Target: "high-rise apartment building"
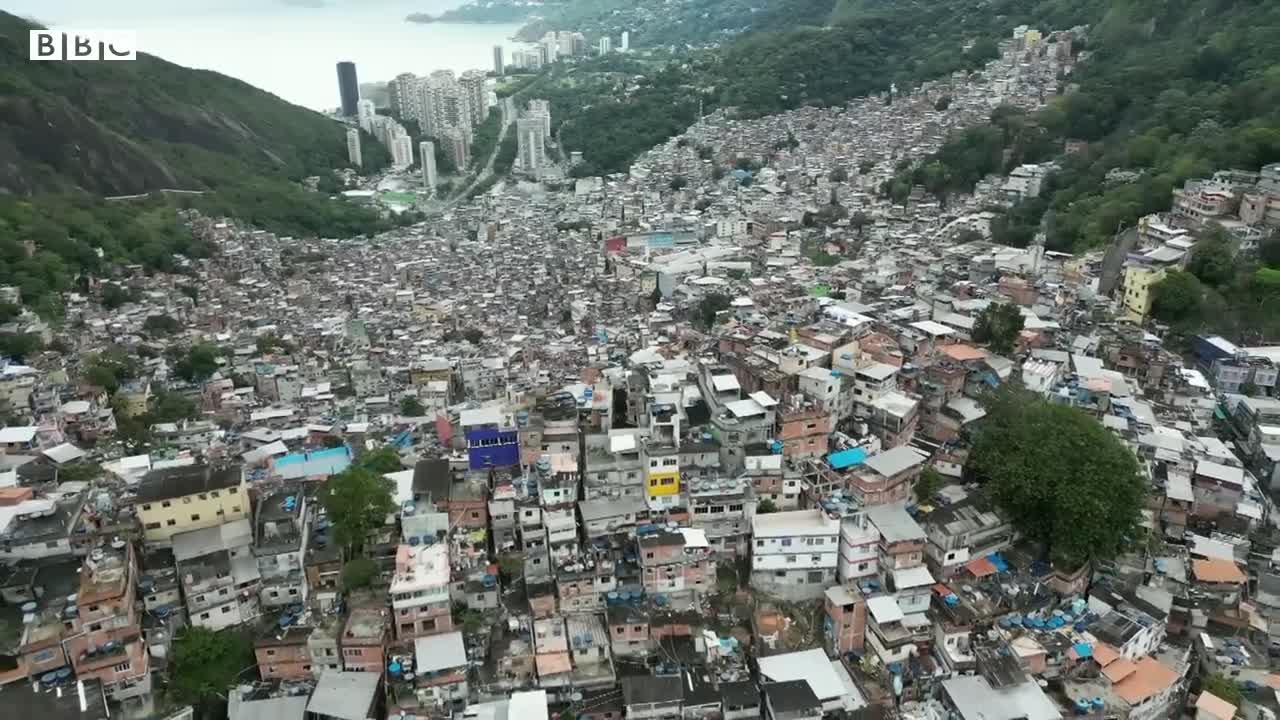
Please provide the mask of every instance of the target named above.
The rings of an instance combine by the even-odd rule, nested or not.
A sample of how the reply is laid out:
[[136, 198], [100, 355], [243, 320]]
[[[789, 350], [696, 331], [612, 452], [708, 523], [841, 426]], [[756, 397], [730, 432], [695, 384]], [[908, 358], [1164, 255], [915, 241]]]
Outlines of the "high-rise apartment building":
[[493, 71], [495, 75], [500, 76], [504, 75], [505, 68], [504, 59], [504, 50], [502, 45], [493, 45]]
[[469, 142], [472, 128], [472, 114], [469, 108], [467, 94], [452, 72], [447, 70], [432, 72], [423, 85], [422, 94], [422, 126], [427, 134], [440, 138], [444, 130], [451, 128], [459, 128], [466, 134]]
[[612, 41], [610, 37], [606, 36], [601, 38], [598, 42], [597, 50], [599, 55], [606, 55], [612, 52]]
[[340, 108], [342, 116], [351, 117], [357, 116], [358, 111], [358, 103], [360, 98], [358, 81], [354, 62], [343, 61], [336, 64], [340, 96]]
[[388, 90], [390, 106], [393, 115], [399, 119], [420, 120], [422, 114], [421, 101], [421, 95], [419, 91], [420, 79], [412, 73], [403, 73], [396, 76], [388, 85]]
[[445, 150], [452, 159], [456, 167], [464, 168], [470, 163], [471, 136], [458, 127], [451, 127], [445, 129], [439, 136], [445, 146]]
[[544, 125], [541, 117], [528, 115], [517, 120], [518, 160], [521, 170], [536, 175], [544, 163], [545, 141], [543, 130]]
[[352, 165], [358, 168], [362, 166], [362, 153], [360, 131], [358, 128], [349, 128], [347, 131], [347, 145], [349, 160]]
[[360, 128], [364, 131], [373, 134], [373, 123], [374, 119], [377, 115], [375, 106], [372, 100], [363, 99], [358, 102], [357, 109], [357, 117]]
[[629, 50], [629, 32], [624, 30], [621, 34], [620, 43], [620, 47], [621, 51], [625, 52]]
[[487, 119], [489, 112], [487, 80], [485, 73], [479, 70], [468, 70], [462, 74], [459, 83], [464, 96], [471, 126], [475, 127], [481, 124]]
[[423, 182], [426, 189], [429, 193], [433, 193], [437, 185], [437, 168], [435, 158], [435, 150], [434, 143], [430, 141], [422, 141], [419, 146], [419, 154], [421, 162], [422, 174]]
[[539, 118], [542, 124], [543, 134], [544, 138], [550, 138], [551, 134], [551, 115], [550, 104], [548, 100], [540, 99], [534, 99], [529, 101], [528, 106], [527, 116]]
[[[410, 167], [413, 163], [413, 154], [412, 139], [406, 134], [399, 134], [393, 138], [390, 146], [393, 167], [397, 169], [402, 169]], [[404, 128], [400, 128], [402, 133]]]

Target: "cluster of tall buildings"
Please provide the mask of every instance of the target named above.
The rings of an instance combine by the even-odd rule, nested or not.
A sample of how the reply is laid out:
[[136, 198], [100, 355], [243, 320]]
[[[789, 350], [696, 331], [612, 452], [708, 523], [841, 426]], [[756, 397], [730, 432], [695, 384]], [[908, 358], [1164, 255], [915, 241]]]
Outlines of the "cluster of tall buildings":
[[[567, 57], [582, 56], [588, 54], [588, 46], [586, 38], [581, 32], [553, 31], [546, 33], [537, 44], [527, 49], [514, 51], [511, 56], [511, 67], [527, 70], [536, 70]], [[599, 39], [594, 47], [597, 55], [605, 55], [615, 51], [614, 39], [608, 35]], [[505, 69], [502, 60], [502, 47], [494, 46], [494, 73], [501, 75]], [[629, 51], [629, 31], [621, 33], [617, 50], [623, 52]]]
[[[342, 116], [356, 119], [359, 129], [352, 128], [347, 135], [349, 160], [357, 167], [362, 166], [361, 130], [372, 135], [391, 152], [393, 169], [404, 169], [414, 164], [413, 140], [401, 121], [410, 120], [417, 122], [423, 134], [439, 139], [456, 165], [462, 167], [469, 163], [474, 128], [485, 121], [489, 114], [485, 71], [469, 70], [456, 77], [452, 71], [442, 70], [423, 77], [404, 72], [388, 84], [392, 116], [378, 115], [373, 101], [360, 99], [354, 63], [339, 62], [338, 73]], [[433, 188], [436, 173], [433, 155], [429, 174], [424, 160], [424, 180], [429, 176], [433, 179], [428, 185]], [[419, 151], [428, 144], [421, 143]]]
[[450, 70], [438, 70], [423, 78], [408, 72], [400, 74], [389, 84], [390, 104], [393, 115], [399, 119], [416, 121], [424, 134], [441, 139], [456, 165], [463, 166], [469, 161], [473, 130], [487, 119], [489, 112], [485, 71], [469, 70], [456, 77]]

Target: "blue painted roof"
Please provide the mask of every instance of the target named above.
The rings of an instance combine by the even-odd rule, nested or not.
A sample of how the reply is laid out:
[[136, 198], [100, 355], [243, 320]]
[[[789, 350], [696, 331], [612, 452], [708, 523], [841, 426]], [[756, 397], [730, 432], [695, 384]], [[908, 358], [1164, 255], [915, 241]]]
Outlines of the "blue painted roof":
[[867, 457], [866, 451], [861, 448], [851, 448], [828, 455], [827, 460], [832, 468], [839, 470], [856, 465], [862, 464]]

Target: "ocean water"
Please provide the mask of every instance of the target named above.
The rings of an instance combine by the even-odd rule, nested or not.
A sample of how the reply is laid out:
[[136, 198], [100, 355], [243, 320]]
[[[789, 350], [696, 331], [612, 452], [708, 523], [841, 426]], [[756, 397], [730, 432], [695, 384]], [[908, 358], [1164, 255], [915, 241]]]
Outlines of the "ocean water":
[[334, 109], [339, 103], [335, 64], [343, 60], [355, 61], [360, 82], [385, 81], [404, 71], [423, 75], [435, 70], [492, 69], [492, 46], [505, 45], [507, 56], [522, 44], [510, 40], [519, 25], [408, 23], [403, 18], [414, 12], [438, 13], [461, 4], [462, 0], [120, 0], [5, 0], [3, 10], [55, 27], [135, 30], [140, 50], [186, 66], [217, 71], [243, 80], [296, 104], [318, 110]]

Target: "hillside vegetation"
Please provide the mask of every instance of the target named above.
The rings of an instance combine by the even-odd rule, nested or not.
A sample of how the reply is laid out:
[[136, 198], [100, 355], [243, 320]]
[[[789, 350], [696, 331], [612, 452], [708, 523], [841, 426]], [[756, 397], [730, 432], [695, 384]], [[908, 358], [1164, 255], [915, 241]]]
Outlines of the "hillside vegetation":
[[[619, 82], [603, 89], [589, 84], [561, 99], [553, 116], [564, 120], [561, 139], [568, 149], [584, 151], [586, 162], [574, 170], [579, 174], [623, 171], [639, 153], [679, 132], [696, 119], [699, 100], [705, 112], [730, 105], [749, 115], [775, 113], [804, 106], [840, 104], [856, 97], [888, 89], [892, 83], [905, 87], [959, 70], [978, 68], [996, 53], [995, 41], [1010, 34], [1014, 26], [1025, 23], [1047, 28], [1064, 28], [1095, 21], [1102, 0], [1041, 0], [1037, 3], [1014, 0], [857, 0], [838, 4], [827, 1], [824, 12], [783, 13], [770, 30], [755, 32], [671, 61], [663, 72], [632, 78], [635, 88]], [[817, 15], [831, 24], [806, 24]]]
[[[1014, 208], [998, 226], [997, 241], [1025, 246], [1049, 211], [1048, 247], [1060, 250], [1081, 250], [1107, 243], [1119, 227], [1132, 227], [1140, 216], [1170, 208], [1171, 191], [1189, 178], [1205, 176], [1223, 168], [1253, 168], [1280, 160], [1280, 42], [1280, 4], [1267, 0], [1117, 0], [1097, 8], [1098, 20], [1088, 40], [1089, 57], [1070, 78], [1070, 90], [1032, 118], [994, 117], [992, 126], [956, 134], [937, 154], [906, 173], [890, 191], [898, 195], [929, 175], [946, 178], [937, 191], [969, 190], [984, 173], [1007, 170], [1011, 164], [1060, 158], [1067, 139], [1087, 142], [1087, 150], [1061, 158], [1064, 170], [1053, 178], [1045, 195]], [[1137, 182], [1117, 185], [1107, 182], [1107, 174], [1116, 168], [1141, 173]], [[1008, 132], [1010, 121], [1035, 132]], [[1003, 150], [1013, 150], [1005, 167], [998, 160]]]
[[[390, 226], [374, 212], [303, 189], [298, 180], [347, 165], [344, 125], [234, 79], [216, 73], [185, 68], [142, 53], [136, 62], [66, 63], [28, 61], [28, 22], [0, 11], [0, 283], [21, 286], [25, 302], [53, 312], [48, 293], [69, 288], [80, 273], [102, 274], [115, 264], [137, 263], [156, 270], [175, 267], [175, 254], [197, 256], [205, 250], [194, 246], [177, 219], [175, 207], [164, 201], [105, 202], [100, 198], [170, 188], [208, 191], [204, 196], [185, 196], [182, 202], [197, 208], [235, 216], [281, 234], [350, 237]], [[367, 167], [378, 168], [390, 162], [384, 149], [367, 136], [363, 151]]]

